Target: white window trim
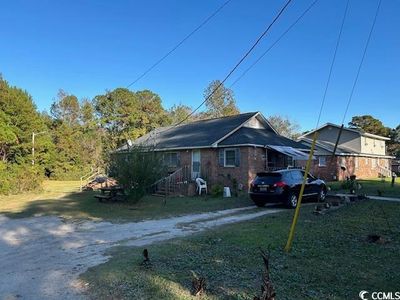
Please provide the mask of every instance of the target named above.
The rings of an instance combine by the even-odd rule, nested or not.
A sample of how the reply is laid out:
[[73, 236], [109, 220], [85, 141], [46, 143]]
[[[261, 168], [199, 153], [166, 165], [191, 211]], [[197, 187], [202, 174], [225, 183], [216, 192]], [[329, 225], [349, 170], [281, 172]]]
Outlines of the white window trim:
[[224, 151], [224, 167], [236, 167], [236, 164], [235, 163], [232, 165], [227, 165], [226, 162], [226, 151], [233, 151], [235, 154], [235, 160], [236, 162], [236, 149], [234, 148], [225, 148]]
[[[326, 167], [327, 163], [326, 165], [326, 157], [324, 156], [319, 156], [318, 159], [318, 166], [321, 167]], [[324, 164], [321, 164], [321, 158], [324, 158], [325, 159]]]

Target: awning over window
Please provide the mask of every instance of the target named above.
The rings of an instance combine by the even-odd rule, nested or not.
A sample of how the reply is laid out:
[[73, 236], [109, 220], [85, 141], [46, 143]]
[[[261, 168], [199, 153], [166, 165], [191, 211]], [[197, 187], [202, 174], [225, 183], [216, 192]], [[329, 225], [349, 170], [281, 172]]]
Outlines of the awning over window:
[[[301, 151], [297, 149], [287, 146], [265, 145], [269, 148], [279, 152], [287, 156], [289, 156], [293, 158], [295, 160], [308, 160], [308, 154]], [[312, 159], [315, 159], [314, 155]]]

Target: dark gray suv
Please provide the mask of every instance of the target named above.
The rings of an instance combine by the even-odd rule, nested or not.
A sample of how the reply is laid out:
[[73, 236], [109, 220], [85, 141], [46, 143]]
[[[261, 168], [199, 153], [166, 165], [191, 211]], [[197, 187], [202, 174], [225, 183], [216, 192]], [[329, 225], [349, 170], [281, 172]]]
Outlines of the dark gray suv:
[[[304, 171], [297, 169], [286, 169], [272, 172], [259, 172], [251, 184], [249, 195], [256, 205], [261, 207], [268, 203], [272, 203], [283, 202], [287, 207], [292, 208], [296, 207], [301, 186], [303, 181]], [[324, 181], [316, 178], [309, 173], [308, 176], [303, 195], [304, 198], [314, 198], [319, 201], [324, 201], [326, 196], [327, 188]]]

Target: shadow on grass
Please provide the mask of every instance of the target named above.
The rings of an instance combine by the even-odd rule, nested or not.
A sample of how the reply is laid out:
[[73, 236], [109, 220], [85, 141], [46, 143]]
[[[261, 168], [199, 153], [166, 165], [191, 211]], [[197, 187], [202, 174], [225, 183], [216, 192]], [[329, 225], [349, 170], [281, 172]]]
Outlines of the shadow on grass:
[[163, 197], [147, 196], [135, 203], [129, 201], [119, 202], [100, 202], [93, 197], [98, 193], [89, 191], [71, 193], [59, 198], [28, 201], [22, 207], [17, 210], [4, 210], [0, 213], [11, 218], [19, 218], [44, 215], [55, 215], [67, 218], [82, 218], [115, 221], [136, 221], [145, 219], [162, 218], [172, 216], [227, 209], [253, 205], [253, 203], [246, 197], [230, 198], [190, 197], [183, 197], [167, 198], [165, 203]]
[[[263, 266], [258, 247], [271, 250], [271, 278], [279, 299], [356, 299], [360, 290], [367, 288], [371, 290], [395, 290], [400, 280], [398, 254], [400, 247], [399, 234], [400, 230], [399, 203], [382, 203], [371, 201], [365, 201], [346, 206], [322, 216], [312, 214], [313, 206], [303, 206], [297, 229], [292, 251], [288, 254], [283, 252], [294, 210], [287, 210], [277, 215], [264, 217], [238, 224], [224, 226], [191, 237], [175, 239], [167, 242], [147, 246], [153, 266], [147, 269], [140, 266], [143, 248], [120, 247], [109, 253], [113, 256], [109, 262], [91, 269], [82, 277], [89, 282], [91, 296], [97, 299], [115, 295], [119, 298], [125, 299], [142, 297], [148, 299], [196, 299], [190, 295], [191, 285], [191, 269], [207, 280], [207, 295], [202, 299], [251, 299], [260, 292], [261, 277]], [[372, 233], [381, 235], [389, 242], [384, 244], [369, 243], [365, 238]]]

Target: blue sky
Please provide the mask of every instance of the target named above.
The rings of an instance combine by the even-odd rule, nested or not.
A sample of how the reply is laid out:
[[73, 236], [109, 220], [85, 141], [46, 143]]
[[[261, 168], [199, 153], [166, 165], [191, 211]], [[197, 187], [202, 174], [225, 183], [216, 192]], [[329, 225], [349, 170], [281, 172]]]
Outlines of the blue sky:
[[[226, 1], [153, 0], [145, 1], [88, 1], [15, 0], [2, 2], [0, 22], [0, 74], [13, 85], [26, 89], [31, 94], [40, 111], [48, 109], [60, 88], [81, 98], [91, 98], [109, 89], [126, 86]], [[239, 108], [243, 111], [261, 111], [265, 115], [282, 114], [298, 122], [304, 130], [312, 128], [315, 124], [346, 0], [319, 0], [312, 10], [240, 81], [233, 88]], [[178, 102], [196, 107], [203, 99], [203, 91], [211, 80], [223, 78], [251, 45], [281, 7], [285, 1], [258, 1], [232, 0], [222, 11], [159, 66], [131, 88], [135, 90], [149, 89], [159, 94], [167, 108]], [[400, 54], [400, 17], [400, 0], [383, 0], [379, 15], [346, 122], [354, 115], [371, 114], [380, 119], [388, 126], [394, 127], [400, 123]], [[378, 0], [350, 0], [350, 6], [321, 122], [340, 123], [373, 18]], [[228, 87], [299, 15], [313, 0], [294, 0], [267, 36], [227, 83]]]

